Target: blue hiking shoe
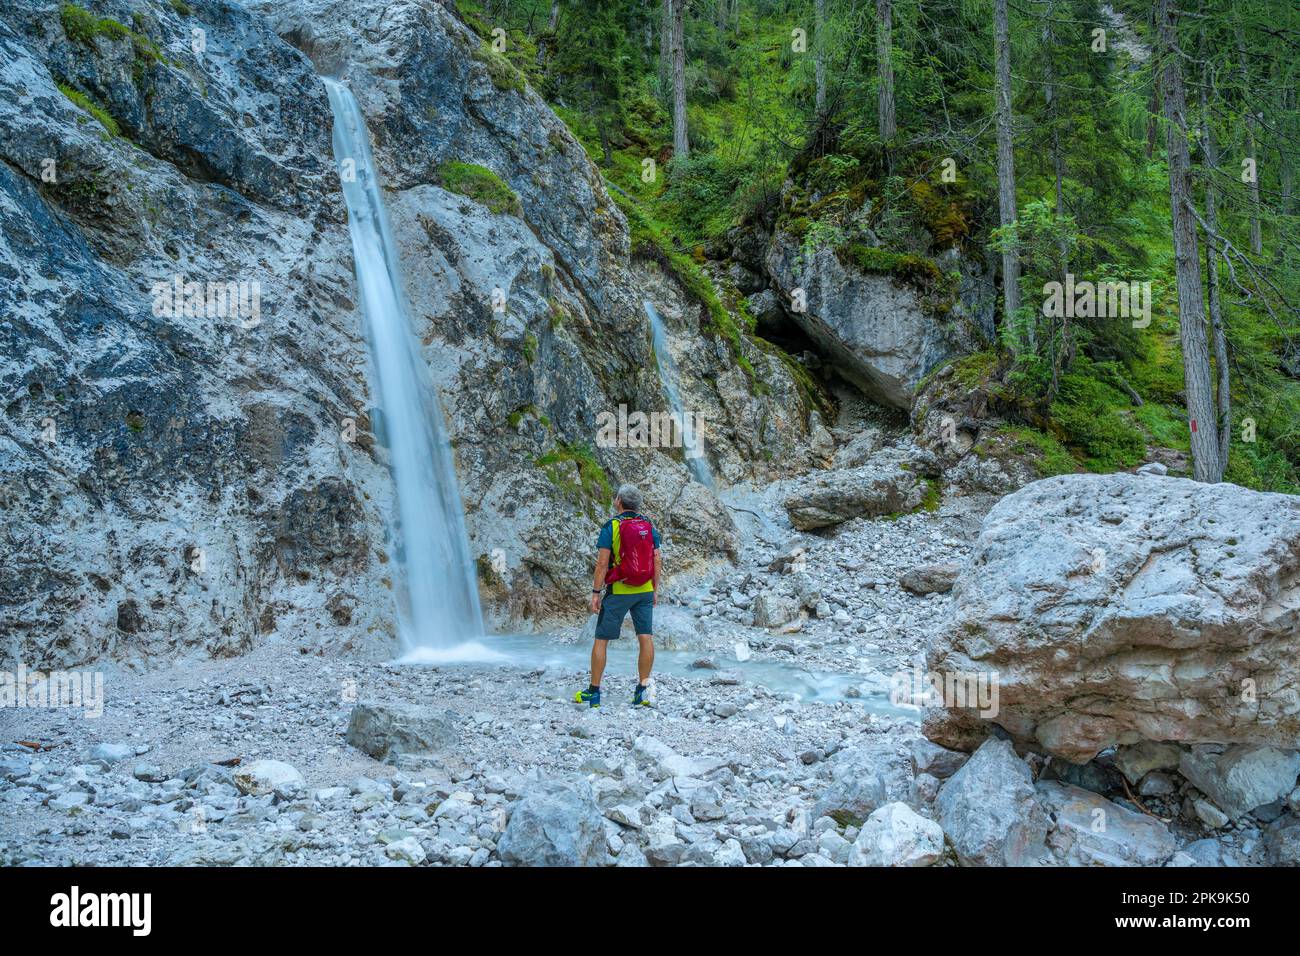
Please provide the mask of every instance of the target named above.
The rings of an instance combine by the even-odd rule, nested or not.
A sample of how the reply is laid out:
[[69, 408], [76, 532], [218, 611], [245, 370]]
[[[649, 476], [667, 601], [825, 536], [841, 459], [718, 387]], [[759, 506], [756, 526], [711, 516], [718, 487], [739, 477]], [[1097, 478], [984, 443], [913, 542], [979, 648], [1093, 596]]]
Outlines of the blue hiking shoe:
[[590, 708], [599, 708], [600, 704], [600, 688], [589, 687], [588, 689], [575, 693], [573, 700], [576, 703], [587, 703]]
[[632, 702], [633, 706], [653, 707], [653, 702], [650, 698], [650, 685], [640, 685], [638, 684], [636, 688]]

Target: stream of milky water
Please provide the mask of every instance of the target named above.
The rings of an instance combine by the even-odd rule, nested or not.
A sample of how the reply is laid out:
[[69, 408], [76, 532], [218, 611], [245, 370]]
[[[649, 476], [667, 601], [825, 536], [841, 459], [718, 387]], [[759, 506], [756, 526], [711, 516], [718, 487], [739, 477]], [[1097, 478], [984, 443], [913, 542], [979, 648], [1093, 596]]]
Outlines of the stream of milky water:
[[409, 318], [396, 249], [385, 210], [364, 120], [352, 92], [336, 81], [324, 79], [334, 116], [333, 146], [343, 188], [378, 407], [377, 435], [388, 450], [397, 499], [397, 602], [403, 642], [409, 659], [430, 661], [490, 657], [481, 642], [484, 627], [451, 448], [436, 394]]
[[647, 300], [642, 303], [651, 326], [653, 345], [661, 380], [679, 428], [683, 433], [685, 444], [685, 462], [692, 477], [700, 484], [710, 488], [714, 488], [714, 480], [704, 453], [703, 440], [694, 424], [694, 419], [687, 420], [681, 395], [679, 373], [669, 347], [667, 334], [661, 318], [652, 303]]

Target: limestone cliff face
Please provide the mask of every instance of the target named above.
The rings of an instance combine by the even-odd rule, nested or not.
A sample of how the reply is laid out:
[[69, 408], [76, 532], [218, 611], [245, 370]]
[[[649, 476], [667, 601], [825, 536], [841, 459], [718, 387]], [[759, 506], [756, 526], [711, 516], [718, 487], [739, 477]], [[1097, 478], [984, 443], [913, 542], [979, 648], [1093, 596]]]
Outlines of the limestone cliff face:
[[[394, 509], [381, 427], [371, 422], [371, 386], [345, 217], [330, 142], [332, 119], [319, 73], [339, 76], [354, 89], [366, 116], [400, 247], [413, 317], [452, 432], [474, 554], [505, 556], [505, 574], [483, 573], [493, 616], [537, 619], [566, 611], [582, 589], [607, 481], [639, 481], [665, 526], [677, 566], [722, 558], [735, 539], [727, 509], [689, 480], [678, 449], [600, 448], [596, 418], [604, 411], [666, 411], [641, 300], [654, 300], [674, 336], [687, 406], [705, 416], [712, 469], [730, 479], [771, 477], [803, 468], [807, 408], [784, 363], [745, 339], [752, 380], [724, 342], [706, 332], [706, 311], [652, 261], [633, 257], [625, 221], [580, 147], [533, 91], [503, 80], [470, 31], [438, 3], [422, 2], [189, 3], [185, 15], [163, 0], [87, 1], [88, 18], [64, 25], [56, 2], [14, 0], [0, 16], [0, 394], [2, 656], [38, 665], [69, 664], [105, 654], [142, 659], [191, 647], [236, 654], [264, 637], [374, 655], [393, 651], [389, 516]], [[160, 309], [176, 281], [208, 284], [243, 283], [258, 293], [256, 315]], [[519, 199], [501, 213], [446, 188], [448, 162], [488, 167]], [[492, 310], [493, 289], [505, 291], [506, 312]]]

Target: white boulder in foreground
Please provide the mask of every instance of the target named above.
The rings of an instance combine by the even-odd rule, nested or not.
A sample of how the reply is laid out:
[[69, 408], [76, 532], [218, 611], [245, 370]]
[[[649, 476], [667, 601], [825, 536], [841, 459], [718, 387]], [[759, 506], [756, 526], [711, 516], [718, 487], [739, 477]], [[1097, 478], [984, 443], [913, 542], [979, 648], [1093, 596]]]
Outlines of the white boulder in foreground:
[[857, 867], [881, 866], [890, 867], [920, 867], [933, 865], [942, 859], [944, 848], [944, 833], [938, 824], [921, 816], [903, 802], [893, 802], [879, 808], [870, 815], [861, 829], [850, 854], [849, 865]]
[[953, 617], [932, 642], [927, 660], [931, 673], [997, 673], [997, 713], [983, 717], [971, 709], [934, 709], [926, 719], [926, 735], [944, 746], [973, 750], [995, 722], [1031, 748], [1082, 764], [1106, 747], [1148, 741], [1270, 744], [1291, 750], [1300, 730], [1300, 497], [1254, 492], [1229, 483], [1209, 485], [1178, 478], [1117, 474], [1067, 475], [1036, 482], [1001, 500], [986, 517], [974, 553], [954, 587]]

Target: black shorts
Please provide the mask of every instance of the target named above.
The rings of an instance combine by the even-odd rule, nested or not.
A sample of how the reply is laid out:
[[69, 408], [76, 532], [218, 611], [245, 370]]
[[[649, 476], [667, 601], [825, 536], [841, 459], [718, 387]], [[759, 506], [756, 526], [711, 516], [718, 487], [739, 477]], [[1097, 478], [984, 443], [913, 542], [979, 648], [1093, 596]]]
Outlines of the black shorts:
[[631, 594], [607, 594], [603, 597], [595, 631], [595, 639], [600, 640], [618, 639], [624, 618], [630, 611], [636, 633], [649, 635], [653, 634], [654, 591], [649, 591]]

